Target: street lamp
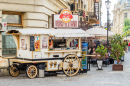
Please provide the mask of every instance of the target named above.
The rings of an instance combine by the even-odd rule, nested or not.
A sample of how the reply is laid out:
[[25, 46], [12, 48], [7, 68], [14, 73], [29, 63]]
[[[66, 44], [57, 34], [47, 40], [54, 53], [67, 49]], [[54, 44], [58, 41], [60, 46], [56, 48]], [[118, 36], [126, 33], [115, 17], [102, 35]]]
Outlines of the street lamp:
[[111, 3], [109, 0], [105, 1], [107, 12], [107, 54], [108, 52], [108, 36], [109, 24], [109, 11]]

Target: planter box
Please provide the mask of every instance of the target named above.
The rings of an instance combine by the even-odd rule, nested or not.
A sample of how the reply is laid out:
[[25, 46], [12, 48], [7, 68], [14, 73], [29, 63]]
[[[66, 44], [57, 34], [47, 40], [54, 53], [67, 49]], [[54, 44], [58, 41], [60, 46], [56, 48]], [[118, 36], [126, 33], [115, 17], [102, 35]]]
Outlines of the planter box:
[[115, 71], [123, 71], [123, 65], [119, 64], [115, 64], [112, 66], [112, 70]]
[[101, 59], [97, 59], [98, 70], [103, 70], [102, 67], [103, 60]]

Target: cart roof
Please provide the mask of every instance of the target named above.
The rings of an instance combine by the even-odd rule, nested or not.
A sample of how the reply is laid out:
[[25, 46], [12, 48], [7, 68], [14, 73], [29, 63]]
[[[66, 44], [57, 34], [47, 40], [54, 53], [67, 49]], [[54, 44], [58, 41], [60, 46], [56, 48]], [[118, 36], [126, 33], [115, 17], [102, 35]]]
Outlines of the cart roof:
[[38, 35], [36, 34], [43, 35], [41, 34], [49, 35], [57, 37], [91, 37], [91, 35], [87, 34], [86, 33], [84, 30], [78, 29], [14, 29], [16, 30], [13, 29], [11, 30], [9, 30], [5, 33], [7, 34], [11, 34], [26, 35]]

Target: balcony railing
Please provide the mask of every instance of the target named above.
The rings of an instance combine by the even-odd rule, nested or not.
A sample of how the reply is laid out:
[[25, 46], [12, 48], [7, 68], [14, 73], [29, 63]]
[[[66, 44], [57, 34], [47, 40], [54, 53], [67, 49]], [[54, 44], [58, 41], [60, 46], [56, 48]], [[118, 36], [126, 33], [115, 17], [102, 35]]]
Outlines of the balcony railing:
[[97, 20], [97, 15], [93, 12], [88, 12], [89, 16], [89, 18], [96, 18]]

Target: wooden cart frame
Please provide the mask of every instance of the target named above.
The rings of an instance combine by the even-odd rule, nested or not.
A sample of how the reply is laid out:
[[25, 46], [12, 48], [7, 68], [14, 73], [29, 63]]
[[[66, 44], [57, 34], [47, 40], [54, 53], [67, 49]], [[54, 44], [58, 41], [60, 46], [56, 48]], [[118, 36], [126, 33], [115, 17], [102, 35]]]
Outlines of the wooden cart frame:
[[[10, 30], [5, 33], [8, 34], [12, 34], [14, 38], [15, 42], [17, 46], [17, 56], [12, 62], [14, 63], [10, 66], [9, 71], [10, 75], [14, 77], [18, 76], [20, 72], [21, 71], [26, 70], [26, 73], [29, 78], [34, 78], [36, 77], [38, 73], [38, 69], [40, 69], [50, 72], [48, 71], [54, 72], [58, 71], [62, 71], [68, 76], [72, 76], [76, 75], [79, 71], [83, 70], [82, 67], [82, 62], [81, 41], [81, 37], [86, 37], [85, 33], [82, 30], [78, 29], [67, 29], [69, 30], [64, 29], [60, 30], [54, 29], [50, 29], [46, 30], [42, 29], [19, 29], [15, 30]], [[56, 38], [61, 39], [66, 39], [64, 38], [73, 39], [78, 39], [78, 45], [77, 49], [58, 50], [49, 50], [49, 42], [50, 44], [49, 40], [54, 39], [58, 39]], [[41, 47], [41, 43], [42, 43], [40, 40], [42, 36], [44, 36], [48, 37], [48, 42], [47, 42], [48, 47], [47, 47], [44, 49], [40, 47], [35, 53], [35, 51], [31, 51], [31, 49], [33, 50], [34, 48], [31, 47], [31, 43], [30, 42], [31, 38], [30, 37], [33, 36], [39, 36], [36, 40], [40, 41], [39, 44]], [[27, 46], [23, 48], [23, 46], [21, 49], [21, 45], [23, 45]], [[26, 44], [22, 43], [22, 41], [26, 42]], [[37, 47], [36, 45], [35, 43], [35, 47]], [[33, 41], [35, 41], [34, 39]], [[36, 50], [36, 48], [34, 49]], [[54, 57], [55, 56], [57, 57]]]

